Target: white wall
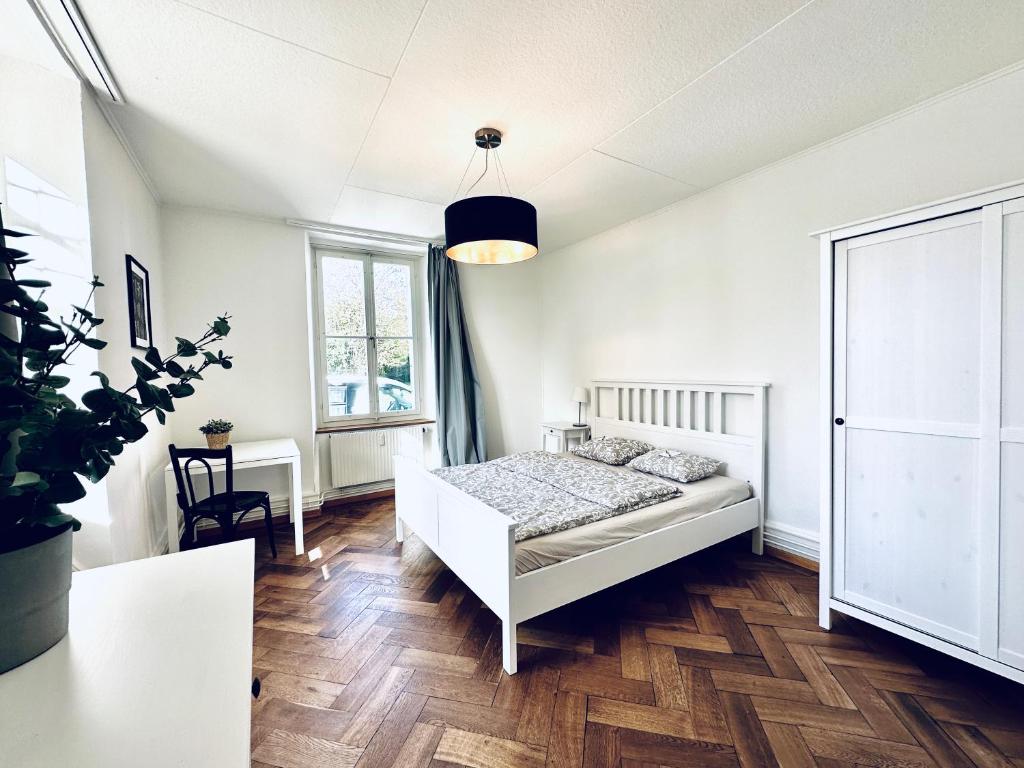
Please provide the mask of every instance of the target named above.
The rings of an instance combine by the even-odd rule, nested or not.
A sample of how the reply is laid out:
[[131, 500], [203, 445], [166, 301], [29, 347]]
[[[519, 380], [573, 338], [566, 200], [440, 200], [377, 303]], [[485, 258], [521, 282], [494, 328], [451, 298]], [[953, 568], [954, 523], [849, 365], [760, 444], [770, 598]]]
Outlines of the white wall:
[[[568, 396], [573, 386], [599, 377], [708, 378], [769, 381], [769, 524], [778, 541], [814, 544], [817, 537], [818, 433], [818, 243], [807, 236], [813, 230], [1024, 177], [1024, 69], [979, 84], [753, 174], [692, 197], [662, 211], [536, 259], [535, 273], [464, 271], [463, 287], [479, 359], [492, 386], [488, 423], [501, 434], [517, 437], [500, 441], [507, 451], [539, 446], [533, 431], [538, 417], [570, 419], [575, 413]], [[543, 383], [540, 397], [528, 381], [539, 374]]]
[[[55, 71], [31, 62], [0, 56], [0, 101], [6, 107], [0, 114], [0, 179], [7, 223], [39, 234], [23, 243], [35, 261], [25, 269], [54, 283], [45, 296], [53, 315], [70, 316], [71, 304], [84, 304], [92, 275], [99, 274], [106, 285], [96, 292], [94, 310], [105, 322], [96, 329], [96, 335], [109, 343], [103, 351], [78, 348], [67, 371], [73, 382], [63, 391], [74, 399], [98, 384], [91, 372], [100, 368], [116, 386], [127, 387], [133, 382], [128, 324], [124, 254], [131, 251], [150, 271], [153, 287], [153, 321], [158, 344], [162, 341], [161, 260], [159, 236], [159, 208], [92, 98], [69, 73]], [[96, 485], [85, 482], [87, 497], [65, 507], [84, 524], [74, 540], [75, 564], [85, 568], [158, 554], [166, 544], [159, 466], [166, 462], [166, 442], [155, 419], [146, 438], [138, 444], [127, 446], [104, 481]]]
[[541, 290], [543, 262], [539, 259], [511, 265], [459, 266], [460, 285], [466, 318], [484, 398], [487, 456], [491, 458], [539, 447], [541, 412]]
[[[206, 324], [225, 312], [231, 315], [231, 332], [222, 345], [225, 352], [235, 357], [232, 370], [211, 368], [196, 385], [196, 395], [177, 402], [177, 411], [168, 418], [172, 441], [181, 446], [203, 446], [206, 440], [196, 429], [210, 418], [224, 418], [236, 425], [231, 438], [238, 441], [293, 437], [301, 451], [303, 496], [315, 495], [314, 425], [310, 377], [312, 362], [308, 346], [306, 240], [304, 231], [281, 223], [196, 209], [166, 206], [162, 210], [162, 251], [165, 257], [164, 272], [165, 322], [170, 335], [191, 337], [202, 333]], [[253, 470], [236, 476], [236, 487], [249, 486], [282, 498], [288, 490], [284, 468], [277, 472]]]
[[[80, 84], [66, 71], [48, 68], [37, 63], [0, 55], [0, 180], [0, 202], [4, 203], [4, 225], [35, 234], [18, 243], [35, 260], [18, 271], [21, 276], [48, 280], [52, 284], [45, 294], [51, 315], [70, 316], [72, 304], [83, 304], [88, 293], [92, 270], [83, 139]], [[85, 481], [86, 497], [64, 508], [84, 525], [73, 541], [75, 562], [81, 565], [103, 562], [110, 536], [106, 484], [93, 485]], [[80, 347], [69, 365], [60, 372], [72, 379], [63, 392], [75, 400], [96, 382], [89, 374], [98, 367], [97, 351]]]
[[[160, 209], [91, 95], [85, 94], [82, 100], [85, 160], [93, 270], [106, 285], [97, 291], [95, 302], [96, 313], [105, 320], [96, 334], [108, 344], [99, 354], [99, 365], [115, 387], [124, 389], [136, 381], [130, 358], [145, 352], [131, 348], [126, 283], [125, 253], [131, 253], [150, 273], [154, 344], [165, 351], [169, 337], [164, 328], [163, 265], [160, 242]], [[150, 432], [139, 442], [127, 446], [106, 478], [109, 527], [108, 550], [99, 562], [121, 562], [161, 553], [167, 544], [163, 497], [162, 468], [167, 462], [168, 431], [151, 416], [146, 421]]]

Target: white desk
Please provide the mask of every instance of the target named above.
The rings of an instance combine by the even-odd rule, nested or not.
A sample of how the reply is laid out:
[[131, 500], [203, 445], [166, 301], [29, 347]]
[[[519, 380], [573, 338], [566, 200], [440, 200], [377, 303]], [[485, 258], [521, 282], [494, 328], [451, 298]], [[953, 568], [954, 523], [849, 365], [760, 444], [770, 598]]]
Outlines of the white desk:
[[251, 675], [254, 544], [250, 539], [212, 547], [74, 573], [70, 598], [69, 635], [39, 657], [0, 676], [0, 765], [24, 768], [71, 766], [78, 768], [184, 768], [247, 768], [250, 764]]
[[[293, 438], [273, 440], [231, 443], [233, 450], [233, 463], [236, 470], [278, 465], [289, 466], [289, 514], [293, 523], [296, 555], [302, 554], [304, 550], [301, 493], [301, 473], [299, 449]], [[179, 510], [176, 499], [177, 490], [172, 465], [169, 461], [165, 468], [164, 480], [165, 486], [169, 549], [171, 553], [179, 551], [180, 528], [179, 523]], [[205, 476], [205, 467], [194, 462], [190, 467], [192, 474]], [[224, 461], [210, 461], [214, 473], [224, 471]], [[204, 479], [197, 490], [205, 487]]]

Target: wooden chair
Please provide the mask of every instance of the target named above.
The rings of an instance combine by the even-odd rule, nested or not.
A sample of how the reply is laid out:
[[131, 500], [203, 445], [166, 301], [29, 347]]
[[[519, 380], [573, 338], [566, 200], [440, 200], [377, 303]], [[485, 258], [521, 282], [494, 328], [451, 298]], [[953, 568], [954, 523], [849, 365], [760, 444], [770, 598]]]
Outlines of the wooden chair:
[[[230, 445], [222, 449], [208, 449], [200, 448], [178, 449], [171, 443], [169, 450], [177, 488], [177, 503], [183, 514], [185, 525], [185, 548], [191, 548], [194, 539], [196, 522], [203, 517], [217, 522], [221, 529], [224, 541], [234, 540], [237, 529], [245, 515], [256, 509], [264, 509], [265, 523], [273, 557], [277, 557], [269, 494], [264, 491], [235, 491], [233, 485], [233, 468], [232, 449]], [[190, 467], [195, 461], [206, 470], [208, 493], [205, 498], [197, 500]], [[225, 461], [225, 492], [215, 493], [211, 461]]]

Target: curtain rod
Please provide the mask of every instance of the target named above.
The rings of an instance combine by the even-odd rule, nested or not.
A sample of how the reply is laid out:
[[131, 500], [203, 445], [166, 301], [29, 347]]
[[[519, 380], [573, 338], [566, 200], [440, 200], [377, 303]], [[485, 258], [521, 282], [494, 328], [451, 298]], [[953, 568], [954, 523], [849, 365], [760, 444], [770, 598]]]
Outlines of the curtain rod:
[[300, 219], [285, 219], [286, 224], [312, 231], [340, 235], [345, 235], [362, 239], [375, 240], [383, 242], [418, 245], [444, 245], [444, 239], [431, 239], [393, 233], [363, 229], [356, 227], [343, 226]]

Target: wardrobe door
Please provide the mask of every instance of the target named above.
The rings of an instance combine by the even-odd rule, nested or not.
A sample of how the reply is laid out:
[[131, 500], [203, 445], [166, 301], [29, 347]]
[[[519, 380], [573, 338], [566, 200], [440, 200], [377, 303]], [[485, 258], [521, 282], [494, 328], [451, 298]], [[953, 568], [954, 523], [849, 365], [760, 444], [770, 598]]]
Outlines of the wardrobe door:
[[1024, 199], [1015, 199], [1002, 204], [1003, 267], [1001, 428], [1000, 433], [1000, 497], [999, 660], [1024, 670]]
[[982, 235], [981, 212], [974, 211], [839, 242], [835, 244], [835, 275], [833, 564], [835, 598], [970, 649], [979, 647], [979, 445], [983, 382], [981, 360]]

